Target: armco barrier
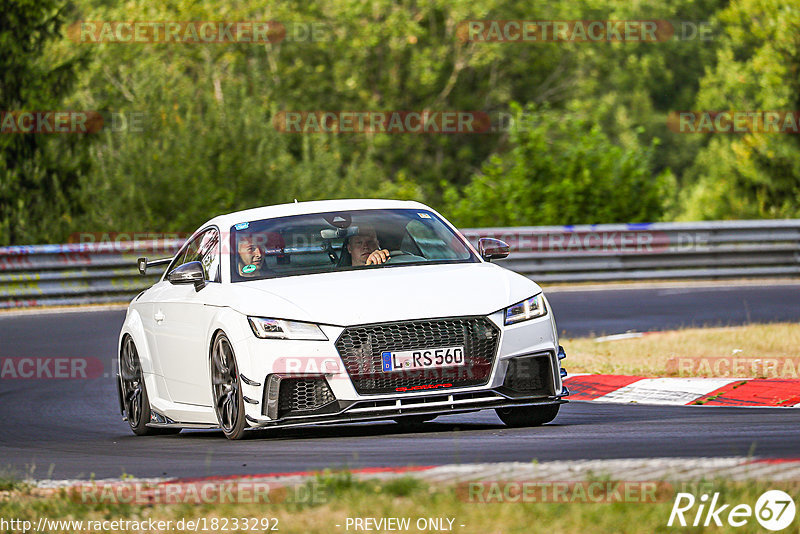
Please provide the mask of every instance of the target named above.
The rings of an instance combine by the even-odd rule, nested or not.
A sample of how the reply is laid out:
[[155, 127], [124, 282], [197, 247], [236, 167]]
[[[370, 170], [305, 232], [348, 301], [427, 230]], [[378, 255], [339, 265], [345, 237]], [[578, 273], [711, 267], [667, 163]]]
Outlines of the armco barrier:
[[474, 244], [481, 237], [495, 237], [511, 244], [512, 255], [497, 263], [542, 282], [573, 282], [626, 280], [743, 278], [800, 276], [800, 219], [784, 220], [716, 221], [681, 223], [614, 224], [540, 227], [490, 228], [463, 230], [463, 234]]
[[[619, 224], [467, 229], [461, 231], [474, 245], [480, 237], [494, 237], [508, 242], [512, 252], [509, 258], [497, 263], [540, 282], [564, 282], [667, 279], [711, 279], [737, 277], [777, 277], [800, 276], [800, 220], [760, 220], [756, 221], [719, 221], [684, 223]], [[122, 247], [99, 243], [0, 247], [0, 308], [5, 308], [127, 301], [156, 280], [164, 268], [151, 268], [145, 278], [138, 274], [136, 260], [137, 256], [162, 257], [173, 255], [183, 243], [178, 240], [132, 242]]]
[[158, 257], [172, 256], [183, 243], [179, 239], [122, 243], [95, 243], [52, 245], [37, 245], [0, 247], [0, 308], [28, 307], [47, 305], [64, 305], [128, 301], [139, 292], [153, 283], [164, 270], [157, 268], [150, 269], [145, 277], [139, 275], [136, 260], [138, 256], [153, 256], [153, 250]]

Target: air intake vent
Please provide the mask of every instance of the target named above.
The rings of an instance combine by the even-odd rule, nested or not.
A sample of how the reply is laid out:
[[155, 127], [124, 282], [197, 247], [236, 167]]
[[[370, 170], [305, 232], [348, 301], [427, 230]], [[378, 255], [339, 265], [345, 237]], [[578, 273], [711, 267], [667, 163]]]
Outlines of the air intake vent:
[[530, 396], [554, 396], [554, 380], [552, 370], [552, 357], [548, 353], [539, 355], [518, 357], [510, 360], [503, 385], [514, 393]]
[[264, 389], [264, 398], [262, 413], [272, 419], [276, 419], [288, 416], [307, 415], [333, 403], [336, 399], [324, 377], [319, 376], [297, 377], [288, 377], [278, 374], [272, 374], [267, 377]]
[[289, 412], [295, 412], [315, 410], [335, 400], [335, 398], [324, 378], [289, 378], [281, 381], [279, 406], [279, 410], [282, 416]]

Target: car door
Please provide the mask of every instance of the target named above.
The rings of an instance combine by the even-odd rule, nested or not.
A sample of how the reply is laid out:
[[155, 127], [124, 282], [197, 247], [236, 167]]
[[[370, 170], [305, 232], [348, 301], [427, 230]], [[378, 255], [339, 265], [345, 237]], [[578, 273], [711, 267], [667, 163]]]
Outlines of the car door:
[[[193, 284], [180, 284], [162, 283], [154, 297], [153, 317], [158, 359], [170, 397], [175, 402], [212, 407], [212, 396], [210, 382], [208, 329], [217, 307], [207, 305], [219, 300], [221, 290], [220, 271], [220, 241], [218, 228], [209, 228], [195, 236], [188, 245], [182, 262], [201, 261], [208, 284], [197, 292]], [[179, 266], [175, 263], [171, 268]]]
[[[155, 284], [136, 300], [135, 305], [140, 314], [143, 326], [146, 341], [153, 364], [153, 372], [158, 375], [163, 377], [164, 373], [161, 367], [161, 362], [158, 356], [158, 340], [157, 336], [162, 332], [161, 323], [155, 320], [155, 304], [160, 302], [165, 291], [171, 288], [171, 284], [164, 278]], [[167, 268], [165, 272], [169, 272], [178, 266], [184, 263], [184, 259], [186, 255], [186, 246], [184, 245], [175, 256]], [[162, 396], [159, 391], [158, 396]]]

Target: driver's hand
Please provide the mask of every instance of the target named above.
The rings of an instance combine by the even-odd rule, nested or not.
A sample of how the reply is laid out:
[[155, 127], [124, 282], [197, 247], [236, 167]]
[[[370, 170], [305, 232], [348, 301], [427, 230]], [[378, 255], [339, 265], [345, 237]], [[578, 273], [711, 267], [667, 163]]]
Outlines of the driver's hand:
[[376, 250], [370, 254], [365, 263], [367, 265], [375, 265], [384, 263], [390, 258], [388, 249], [383, 249], [381, 250]]

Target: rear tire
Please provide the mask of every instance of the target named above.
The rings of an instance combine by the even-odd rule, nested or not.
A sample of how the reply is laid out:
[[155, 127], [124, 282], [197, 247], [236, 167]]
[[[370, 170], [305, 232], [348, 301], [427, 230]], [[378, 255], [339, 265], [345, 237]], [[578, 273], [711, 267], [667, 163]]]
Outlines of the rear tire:
[[238, 368], [232, 346], [224, 333], [220, 332], [216, 337], [212, 346], [211, 363], [212, 390], [214, 402], [215, 413], [221, 429], [227, 438], [233, 440], [241, 439], [247, 426], [245, 419], [245, 410]]
[[554, 405], [536, 406], [512, 408], [499, 408], [495, 410], [499, 418], [509, 427], [526, 427], [539, 426], [550, 422], [555, 419], [558, 414], [560, 406], [558, 403]]
[[404, 416], [395, 417], [394, 420], [397, 424], [405, 426], [417, 426], [427, 422], [431, 421], [437, 417], [437, 415], [408, 415]]
[[180, 433], [181, 428], [155, 428], [146, 426], [152, 416], [140, 361], [135, 344], [130, 336], [126, 336], [123, 341], [123, 345], [120, 355], [120, 382], [125, 412], [129, 425], [134, 434], [141, 436], [146, 435], [163, 435]]

